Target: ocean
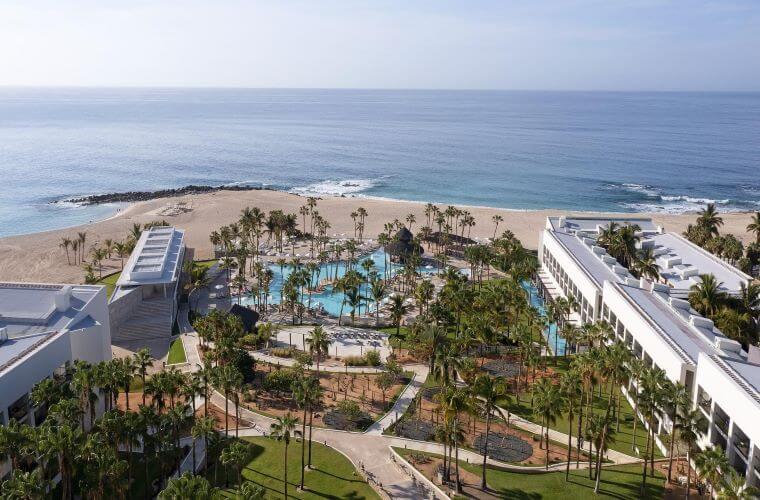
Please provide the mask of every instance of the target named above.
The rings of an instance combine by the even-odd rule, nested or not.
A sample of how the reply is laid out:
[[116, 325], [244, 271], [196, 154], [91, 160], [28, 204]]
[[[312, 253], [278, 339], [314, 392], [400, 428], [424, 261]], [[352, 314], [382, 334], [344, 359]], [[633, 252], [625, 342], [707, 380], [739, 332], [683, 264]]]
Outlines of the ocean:
[[252, 184], [303, 194], [361, 196], [519, 209], [563, 209], [605, 211], [644, 211], [680, 213], [698, 210], [706, 202], [716, 202], [721, 211], [760, 210], [760, 93], [653, 93], [589, 92], [195, 89], [156, 89], [0, 88], [0, 236], [48, 230], [96, 220], [114, 214], [115, 205], [85, 207], [59, 201], [67, 198], [118, 191], [163, 189], [191, 184]]

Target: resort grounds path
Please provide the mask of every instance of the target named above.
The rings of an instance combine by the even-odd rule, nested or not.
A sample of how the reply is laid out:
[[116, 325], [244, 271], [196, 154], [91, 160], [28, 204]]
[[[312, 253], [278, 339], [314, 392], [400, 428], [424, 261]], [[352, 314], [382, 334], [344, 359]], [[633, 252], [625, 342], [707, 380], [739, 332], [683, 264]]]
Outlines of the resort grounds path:
[[[628, 455], [618, 451], [608, 449], [605, 454], [605, 458], [617, 465], [635, 463], [639, 462], [640, 458]], [[516, 415], [512, 414], [510, 420], [510, 424], [516, 427], [534, 434], [539, 434], [542, 430], [541, 426]], [[549, 439], [556, 442], [566, 445], [568, 440], [568, 434], [551, 429], [549, 431]], [[573, 436], [572, 443], [572, 448], [577, 449], [575, 436]]]

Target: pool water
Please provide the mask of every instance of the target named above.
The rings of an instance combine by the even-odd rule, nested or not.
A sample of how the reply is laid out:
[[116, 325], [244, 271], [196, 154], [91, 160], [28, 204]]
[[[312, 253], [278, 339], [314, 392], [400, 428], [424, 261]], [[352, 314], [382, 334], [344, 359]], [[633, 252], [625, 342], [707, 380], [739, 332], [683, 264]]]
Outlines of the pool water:
[[[547, 341], [550, 350], [558, 355], [562, 355], [566, 354], [567, 345], [565, 339], [558, 333], [558, 329], [556, 323], [552, 323], [544, 330], [543, 334]], [[523, 288], [529, 293], [529, 301], [532, 306], [537, 308], [542, 315], [546, 315], [546, 311], [544, 301], [538, 294], [537, 288], [529, 281], [524, 281], [522, 284]]]
[[[336, 317], [340, 314], [341, 306], [345, 296], [342, 292], [333, 293], [331, 285], [326, 285], [322, 291], [311, 293], [311, 308], [322, 306], [327, 313]], [[274, 275], [270, 288], [269, 304], [280, 304], [282, 285], [293, 271], [291, 267], [286, 266], [281, 270], [278, 265], [274, 264], [269, 266]], [[359, 259], [354, 269], [363, 275], [366, 275], [361, 263], [368, 258], [373, 261], [375, 270], [382, 279], [386, 269], [386, 260], [385, 253], [381, 248], [372, 253]], [[328, 263], [320, 265], [319, 270], [315, 275], [312, 285], [315, 286], [320, 282], [336, 275], [336, 263]], [[362, 296], [370, 298], [369, 302], [363, 302], [361, 309], [361, 314], [374, 310], [374, 302], [371, 298], [369, 287], [365, 282], [360, 287], [360, 292]], [[346, 272], [346, 264], [341, 262], [337, 264], [337, 277], [343, 277]], [[403, 265], [391, 263], [389, 258], [390, 273], [395, 274], [403, 269]], [[417, 270], [422, 274], [432, 274], [437, 271], [433, 268], [422, 267]], [[253, 297], [242, 298], [242, 304], [247, 305], [253, 304]], [[343, 314], [347, 315], [352, 310], [347, 303], [343, 308]], [[305, 292], [303, 303], [309, 305], [309, 295]], [[358, 308], [355, 314], [359, 315], [360, 312]]]

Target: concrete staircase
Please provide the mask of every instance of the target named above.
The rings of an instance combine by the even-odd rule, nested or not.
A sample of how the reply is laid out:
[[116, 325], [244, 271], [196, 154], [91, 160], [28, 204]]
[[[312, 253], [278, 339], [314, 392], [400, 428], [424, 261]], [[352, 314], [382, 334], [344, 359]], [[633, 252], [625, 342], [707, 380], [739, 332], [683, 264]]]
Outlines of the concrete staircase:
[[119, 326], [116, 332], [112, 332], [112, 343], [125, 343], [137, 340], [160, 338], [169, 338], [172, 334], [171, 314], [172, 302], [170, 299], [152, 299], [143, 301], [126, 322]]

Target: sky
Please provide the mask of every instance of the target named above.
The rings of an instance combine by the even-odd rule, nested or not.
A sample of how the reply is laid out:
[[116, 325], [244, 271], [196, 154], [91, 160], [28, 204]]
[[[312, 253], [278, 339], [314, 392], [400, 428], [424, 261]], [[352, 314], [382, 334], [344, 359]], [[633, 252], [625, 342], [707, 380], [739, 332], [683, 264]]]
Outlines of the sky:
[[372, 0], [277, 0], [265, 1], [213, 0], [0, 0], [0, 86], [134, 86], [203, 87], [595, 90], [715, 90], [760, 91], [760, 0]]

